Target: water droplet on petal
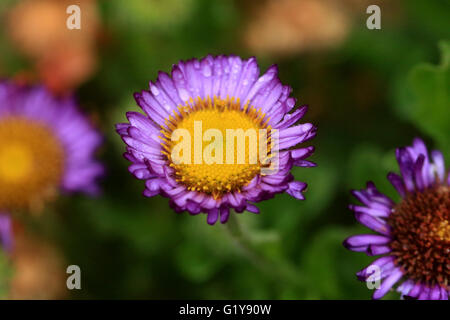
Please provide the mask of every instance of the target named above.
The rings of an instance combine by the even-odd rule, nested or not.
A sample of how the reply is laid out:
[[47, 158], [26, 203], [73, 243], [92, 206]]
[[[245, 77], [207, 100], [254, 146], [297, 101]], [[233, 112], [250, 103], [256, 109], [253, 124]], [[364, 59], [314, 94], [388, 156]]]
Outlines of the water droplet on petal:
[[152, 93], [154, 96], [160, 95], [159, 94], [160, 92], [158, 88], [156, 87], [158, 86], [153, 85], [152, 84], [150, 88]]
[[185, 101], [189, 100], [190, 95], [189, 94], [187, 90], [183, 88], [179, 88], [178, 91], [179, 95], [181, 99], [181, 100]]
[[206, 77], [210, 77], [212, 73], [211, 67], [209, 65], [205, 65], [204, 67], [203, 65], [202, 72], [203, 70], [203, 75]]

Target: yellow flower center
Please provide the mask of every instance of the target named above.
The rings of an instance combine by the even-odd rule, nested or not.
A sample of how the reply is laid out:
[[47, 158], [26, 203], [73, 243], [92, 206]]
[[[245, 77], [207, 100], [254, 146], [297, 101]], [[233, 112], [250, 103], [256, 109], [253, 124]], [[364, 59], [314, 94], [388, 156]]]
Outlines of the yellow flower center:
[[36, 122], [19, 117], [7, 117], [0, 120], [0, 209], [5, 210], [33, 209], [38, 206], [42, 205], [43, 201], [54, 195], [61, 181], [63, 171], [64, 151], [59, 141], [47, 127]]
[[391, 228], [391, 239], [390, 246], [392, 250], [392, 255], [396, 257], [395, 262], [402, 270], [407, 278], [424, 283], [431, 287], [437, 284], [447, 289], [450, 283], [450, 275], [448, 267], [450, 263], [450, 228], [449, 224], [450, 216], [450, 187], [441, 185], [435, 185], [424, 190], [410, 193], [397, 204], [387, 220]]
[[434, 235], [435, 235], [439, 238], [444, 241], [450, 242], [450, 224], [448, 220], [444, 220], [440, 222], [433, 231]]
[[28, 148], [20, 144], [11, 144], [0, 151], [0, 176], [6, 181], [12, 182], [17, 181], [24, 180], [31, 173], [32, 167], [32, 163], [30, 151]]
[[[166, 155], [171, 167], [175, 168], [175, 179], [189, 189], [210, 194], [219, 199], [225, 193], [239, 191], [253, 179], [256, 175], [261, 173], [261, 168], [267, 166], [266, 159], [270, 152], [270, 128], [267, 124], [268, 120], [262, 112], [246, 104], [242, 109], [239, 101], [232, 98], [222, 99], [215, 97], [212, 101], [209, 97], [204, 99], [199, 98], [194, 102], [178, 108], [178, 112], [174, 111], [174, 115], [165, 120], [166, 126], [162, 128], [162, 138], [163, 154]], [[260, 146], [262, 141], [267, 142], [265, 157], [260, 157]], [[186, 135], [177, 135], [181, 128]], [[182, 144], [186, 148], [179, 148]], [[265, 131], [264, 136], [260, 130]]]

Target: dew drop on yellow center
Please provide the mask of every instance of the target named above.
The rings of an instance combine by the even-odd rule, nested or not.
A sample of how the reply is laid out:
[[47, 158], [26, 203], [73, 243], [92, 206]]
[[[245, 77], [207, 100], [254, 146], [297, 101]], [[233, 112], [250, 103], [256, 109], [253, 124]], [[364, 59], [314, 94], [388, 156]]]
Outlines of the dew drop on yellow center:
[[35, 205], [39, 205], [55, 193], [61, 181], [64, 161], [64, 151], [62, 146], [51, 130], [40, 123], [19, 117], [4, 117], [0, 121], [0, 210], [15, 210], [28, 209]]
[[[266, 129], [270, 136], [270, 127], [264, 114], [252, 107], [245, 105], [242, 109], [238, 100], [230, 99], [206, 98], [198, 100], [190, 105], [178, 108], [178, 113], [166, 120], [166, 128], [162, 129], [164, 153], [168, 158], [169, 163], [175, 170], [176, 179], [179, 183], [183, 184], [190, 190], [194, 190], [212, 195], [216, 198], [220, 198], [224, 193], [238, 191], [252, 180], [261, 170], [260, 158], [255, 161], [250, 161], [250, 137], [245, 137], [244, 163], [239, 163], [238, 158], [238, 145], [237, 139], [234, 140], [234, 160], [231, 164], [226, 162], [226, 129], [242, 129], [244, 133], [249, 129], [254, 130], [258, 136], [259, 129]], [[210, 129], [216, 129], [221, 132], [223, 139], [223, 144], [214, 140], [208, 141], [202, 140], [202, 155], [209, 144], [216, 143], [223, 149], [223, 163], [207, 163], [203, 160], [201, 164], [195, 163], [194, 152], [191, 152], [191, 159], [190, 164], [182, 163], [175, 164], [171, 157], [172, 149], [176, 143], [171, 142], [171, 135], [175, 129], [185, 129], [190, 133], [192, 151], [194, 147], [194, 125], [201, 122], [202, 135]], [[257, 136], [255, 150], [259, 150], [259, 140]]]

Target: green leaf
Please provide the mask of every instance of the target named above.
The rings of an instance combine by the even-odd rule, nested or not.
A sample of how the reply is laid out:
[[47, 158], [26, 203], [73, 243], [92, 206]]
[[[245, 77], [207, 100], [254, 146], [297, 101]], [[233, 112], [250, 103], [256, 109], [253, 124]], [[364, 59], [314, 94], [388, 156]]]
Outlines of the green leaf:
[[440, 43], [441, 53], [442, 57], [440, 65], [433, 65], [425, 63], [415, 66], [407, 76], [401, 99], [402, 101], [399, 106], [399, 111], [403, 116], [414, 124], [425, 133], [432, 137], [440, 148], [449, 156], [450, 154], [450, 117], [448, 116], [450, 109], [450, 71], [449, 67], [450, 63], [450, 41], [445, 41]]

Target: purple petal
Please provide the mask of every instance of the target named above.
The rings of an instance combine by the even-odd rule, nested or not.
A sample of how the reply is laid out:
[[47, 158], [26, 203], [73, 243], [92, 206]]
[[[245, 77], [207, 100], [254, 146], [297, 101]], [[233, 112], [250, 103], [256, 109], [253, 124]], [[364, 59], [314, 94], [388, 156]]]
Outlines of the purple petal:
[[417, 282], [407, 295], [408, 296], [413, 298], [417, 298], [421, 293], [423, 288], [422, 284], [419, 282], [418, 284]]
[[418, 300], [429, 300], [431, 291], [429, 287], [428, 286], [424, 286], [423, 289], [418, 298]]
[[370, 245], [379, 245], [388, 244], [391, 240], [390, 238], [380, 235], [366, 234], [362, 234], [364, 235], [357, 235], [349, 237], [346, 241], [346, 245], [350, 247], [358, 247]]
[[360, 206], [353, 205], [349, 205], [349, 208], [357, 213], [365, 213], [375, 217], [388, 217], [390, 214], [390, 209], [384, 208], [386, 209], [378, 208], [371, 208]]
[[405, 197], [406, 195], [406, 188], [404, 184], [403, 180], [401, 177], [394, 173], [389, 173], [387, 177], [388, 179], [397, 191], [402, 197]]
[[0, 240], [1, 244], [3, 247], [7, 252], [11, 252], [13, 247], [12, 225], [10, 216], [6, 213], [0, 213]]
[[439, 285], [435, 285], [431, 290], [429, 295], [429, 299], [432, 300], [440, 300], [441, 296], [440, 286]]
[[371, 256], [382, 255], [391, 252], [391, 248], [387, 245], [369, 245], [369, 246], [366, 252], [367, 255]]
[[227, 221], [229, 217], [230, 211], [228, 207], [222, 207], [220, 210], [220, 219], [222, 224], [227, 222]]
[[442, 152], [438, 151], [439, 150], [435, 150], [430, 154], [432, 155], [434, 172], [435, 171], [440, 182], [444, 182], [445, 178], [445, 165], [444, 158]]
[[425, 182], [423, 176], [423, 169], [425, 160], [425, 156], [421, 154], [419, 156], [414, 164], [414, 174], [416, 185], [417, 188], [421, 191], [423, 191], [425, 187]]
[[402, 271], [398, 268], [397, 268], [382, 282], [380, 288], [375, 290], [373, 297], [375, 299], [379, 299], [383, 297], [401, 278], [403, 275]]
[[401, 293], [402, 297], [402, 298], [408, 294], [414, 286], [414, 282], [411, 280], [405, 280], [399, 287], [398, 285], [397, 291]]
[[216, 222], [219, 216], [219, 210], [217, 209], [213, 209], [209, 211], [207, 215], [207, 223], [211, 225], [214, 225]]
[[389, 271], [395, 267], [394, 260], [396, 259], [392, 256], [385, 256], [375, 260], [368, 266], [357, 273], [358, 278], [362, 281], [366, 281], [368, 277], [372, 275], [375, 271], [374, 266], [379, 268], [380, 270], [380, 275], [381, 279], [382, 279], [389, 275]]
[[413, 160], [409, 152], [404, 148], [398, 148], [396, 151], [397, 160], [399, 164], [401, 174], [402, 174], [403, 181], [407, 190], [410, 192], [414, 192], [415, 188], [414, 181], [414, 171], [413, 169], [414, 165]]
[[388, 224], [385, 221], [368, 214], [359, 212], [356, 212], [355, 215], [356, 219], [363, 225], [375, 231], [384, 235], [389, 236], [390, 234], [390, 228]]

